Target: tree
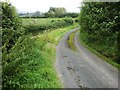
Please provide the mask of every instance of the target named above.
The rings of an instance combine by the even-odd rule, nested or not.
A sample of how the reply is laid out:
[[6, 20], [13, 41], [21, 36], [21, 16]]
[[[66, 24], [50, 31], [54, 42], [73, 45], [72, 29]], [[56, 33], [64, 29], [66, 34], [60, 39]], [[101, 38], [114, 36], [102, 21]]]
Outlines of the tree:
[[45, 14], [46, 17], [64, 17], [64, 16], [66, 13], [66, 9], [61, 7], [57, 8], [53, 7], [50, 7], [49, 11], [46, 13]]
[[37, 11], [31, 15], [33, 16], [31, 17], [42, 17], [43, 15], [41, 12]]

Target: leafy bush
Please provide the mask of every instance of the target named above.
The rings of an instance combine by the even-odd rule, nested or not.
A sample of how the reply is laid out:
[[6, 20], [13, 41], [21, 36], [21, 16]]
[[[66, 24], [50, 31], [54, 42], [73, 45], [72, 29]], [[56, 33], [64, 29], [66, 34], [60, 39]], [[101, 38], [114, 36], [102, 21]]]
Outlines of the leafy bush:
[[119, 24], [120, 16], [120, 2], [105, 2], [107, 3], [98, 2], [92, 3], [94, 2], [85, 2], [81, 9], [80, 16], [80, 23], [79, 23], [81, 27], [81, 34], [80, 34], [83, 41], [84, 41], [89, 45], [104, 55], [109, 58], [111, 58], [116, 62], [120, 63], [119, 59], [118, 50], [118, 35], [120, 23]]
[[79, 21], [79, 19], [77, 18], [75, 18], [75, 22], [78, 23]]
[[24, 30], [21, 25], [21, 22], [18, 17], [16, 11], [15, 7], [13, 7], [10, 3], [6, 2], [0, 2], [0, 5], [2, 5], [2, 11], [1, 9], [2, 13], [2, 65], [3, 69], [2, 72], [3, 70], [2, 77], [2, 85], [4, 89], [5, 86], [4, 85], [8, 83], [8, 80], [6, 79], [10, 79], [9, 76], [11, 72], [12, 74], [12, 70], [9, 72], [10, 69], [14, 69], [12, 68], [5, 68], [11, 65], [10, 62], [14, 61], [15, 60], [10, 58], [11, 50], [14, 46], [18, 40], [24, 32]]
[[[29, 39], [25, 37], [21, 37], [23, 38], [19, 38], [15, 45], [14, 45], [9, 53], [10, 54], [7, 54], [9, 62], [4, 61], [4, 58], [2, 62], [3, 62], [3, 88], [9, 87], [10, 88], [18, 86], [19, 85], [15, 85], [18, 84], [14, 81], [15, 75], [23, 71], [25, 69], [22, 67], [20, 67], [20, 65], [25, 64], [23, 63], [28, 62], [28, 60], [26, 56], [30, 56], [29, 53], [28, 49], [26, 48], [32, 49], [33, 45], [34, 47], [33, 42], [31, 45], [30, 39]], [[19, 67], [19, 70], [18, 68]]]
[[24, 33], [24, 29], [21, 27], [21, 23], [16, 13], [16, 11], [14, 7], [10, 4], [6, 2], [0, 2], [0, 3], [2, 6], [2, 35], [3, 41], [2, 39], [3, 50], [4, 48], [3, 52], [5, 52], [5, 49], [7, 53], [14, 44], [15, 44], [15, 42], [19, 37], [20, 36]]

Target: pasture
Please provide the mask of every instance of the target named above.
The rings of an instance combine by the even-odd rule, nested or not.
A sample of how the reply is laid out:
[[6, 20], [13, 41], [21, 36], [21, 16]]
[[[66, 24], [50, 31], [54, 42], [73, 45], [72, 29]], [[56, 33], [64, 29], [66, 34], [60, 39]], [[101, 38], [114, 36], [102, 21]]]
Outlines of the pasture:
[[47, 30], [49, 29], [50, 30], [59, 28], [67, 26], [72, 25], [74, 24], [74, 20], [71, 18], [39, 18], [35, 19], [33, 18], [30, 18], [26, 19], [22, 19], [22, 23], [24, 28], [25, 28], [25, 32], [28, 33], [32, 33], [32, 34], [40, 32], [44, 32], [42, 31]]
[[36, 26], [40, 25], [44, 25], [51, 24], [52, 21], [58, 20], [62, 20], [64, 18], [22, 18], [22, 22], [23, 26], [32, 25], [36, 25]]

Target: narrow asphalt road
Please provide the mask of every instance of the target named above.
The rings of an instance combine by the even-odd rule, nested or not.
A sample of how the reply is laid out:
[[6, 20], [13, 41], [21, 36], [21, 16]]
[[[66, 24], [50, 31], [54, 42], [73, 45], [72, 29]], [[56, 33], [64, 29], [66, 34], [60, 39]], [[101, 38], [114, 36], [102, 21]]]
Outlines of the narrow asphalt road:
[[79, 29], [80, 28], [76, 28], [67, 33], [61, 40], [58, 45], [56, 49], [57, 49], [56, 58], [56, 68], [60, 78], [63, 84], [64, 88], [118, 88], [118, 70], [111, 65], [106, 62], [102, 60], [97, 56], [93, 54], [84, 47], [80, 42], [78, 38], [79, 33], [76, 33], [75, 38], [74, 36], [74, 41], [76, 48], [77, 46], [77, 51], [74, 51], [70, 49], [67, 43], [68, 39], [68, 36], [73, 32]]

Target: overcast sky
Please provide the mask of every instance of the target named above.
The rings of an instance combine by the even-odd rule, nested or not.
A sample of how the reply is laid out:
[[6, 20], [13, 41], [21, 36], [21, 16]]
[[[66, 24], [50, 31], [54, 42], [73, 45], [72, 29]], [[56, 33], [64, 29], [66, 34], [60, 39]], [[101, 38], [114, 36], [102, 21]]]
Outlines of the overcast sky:
[[[65, 9], [69, 12], [79, 12], [80, 11], [78, 7], [81, 5], [81, 1], [83, 0], [9, 0], [12, 4], [13, 5], [17, 8], [18, 11], [23, 12], [25, 11], [30, 12], [40, 11], [41, 12], [47, 12], [48, 11], [50, 7], [62, 7], [67, 8]], [[1, 0], [4, 1], [6, 0]]]

